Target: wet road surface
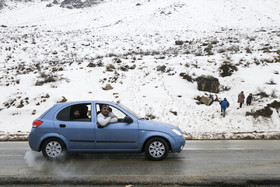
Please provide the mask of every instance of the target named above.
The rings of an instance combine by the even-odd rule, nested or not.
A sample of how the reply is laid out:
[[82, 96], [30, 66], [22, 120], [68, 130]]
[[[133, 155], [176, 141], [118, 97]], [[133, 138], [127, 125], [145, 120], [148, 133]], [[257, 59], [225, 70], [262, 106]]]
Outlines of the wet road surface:
[[196, 186], [203, 185], [250, 185], [261, 184], [265, 185], [270, 184], [275, 185], [280, 183], [280, 140], [273, 140], [262, 141], [258, 140], [250, 141], [235, 141], [187, 141], [184, 150], [180, 153], [170, 154], [166, 160], [158, 162], [145, 160], [144, 154], [82, 154], [72, 155], [66, 160], [62, 162], [52, 162], [46, 161], [40, 153], [30, 151], [27, 142], [0, 142], [0, 156], [1, 160], [0, 175], [0, 184], [29, 184], [54, 184], [67, 185], [71, 184], [84, 185], [107, 185], [122, 186], [128, 184], [133, 184], [136, 186], [151, 185], [192, 185]]

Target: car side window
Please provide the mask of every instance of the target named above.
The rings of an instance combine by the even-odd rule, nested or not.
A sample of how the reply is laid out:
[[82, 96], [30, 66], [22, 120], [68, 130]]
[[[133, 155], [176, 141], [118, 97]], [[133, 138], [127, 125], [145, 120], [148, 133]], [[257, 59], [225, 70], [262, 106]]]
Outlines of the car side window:
[[85, 104], [78, 104], [69, 106], [63, 109], [59, 112], [57, 116], [57, 120], [64, 121], [91, 121], [91, 104], [89, 103]]
[[69, 106], [65, 108], [59, 112], [57, 116], [57, 120], [64, 121], [70, 121], [70, 114], [71, 106]]
[[[120, 120], [118, 121], [122, 121], [126, 115], [126, 114], [117, 108], [111, 105], [109, 105], [110, 111], [111, 112]], [[102, 104], [97, 104], [96, 106], [97, 116], [101, 111]]]
[[119, 119], [124, 119], [124, 118], [126, 115], [120, 110], [112, 106], [111, 105], [112, 113], [114, 113], [118, 118]]

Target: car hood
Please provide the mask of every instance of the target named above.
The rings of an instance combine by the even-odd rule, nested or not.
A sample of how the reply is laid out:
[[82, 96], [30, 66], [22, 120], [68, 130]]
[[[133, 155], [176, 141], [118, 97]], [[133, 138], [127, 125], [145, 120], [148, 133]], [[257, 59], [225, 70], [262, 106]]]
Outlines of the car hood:
[[173, 125], [169, 124], [156, 121], [143, 120], [139, 120], [139, 128], [145, 130], [153, 130], [165, 132], [169, 131], [170, 133], [170, 129], [176, 129], [180, 130], [179, 128]]

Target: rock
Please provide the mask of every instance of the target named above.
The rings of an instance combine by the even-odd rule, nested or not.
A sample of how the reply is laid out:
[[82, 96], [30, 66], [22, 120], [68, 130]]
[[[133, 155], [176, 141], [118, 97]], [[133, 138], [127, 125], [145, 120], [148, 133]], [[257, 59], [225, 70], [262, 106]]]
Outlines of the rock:
[[209, 106], [213, 103], [213, 99], [211, 98], [205, 97], [207, 96], [203, 96], [200, 98], [200, 102], [201, 102], [206, 105]]
[[67, 100], [63, 95], [62, 98], [59, 102], [58, 100], [57, 103], [62, 103], [67, 102]]
[[18, 104], [17, 108], [21, 108], [24, 107], [24, 102], [25, 101], [21, 100], [19, 106]]
[[110, 64], [107, 66], [106, 67], [106, 71], [112, 72], [113, 71], [116, 69], [114, 65]]
[[32, 115], [34, 115], [38, 112], [34, 109], [32, 113]]
[[176, 42], [175, 40], [175, 45], [183, 45], [183, 41], [179, 40], [177, 40]]
[[178, 112], [177, 114], [177, 111], [171, 111], [170, 109], [170, 112], [176, 116], [177, 116]]
[[166, 66], [164, 65], [160, 66], [157, 66], [157, 71], [160, 71], [164, 73], [166, 70]]
[[123, 71], [128, 71], [129, 67], [128, 65], [123, 65], [125, 66], [120, 66], [120, 68], [119, 69]]
[[109, 84], [106, 85], [106, 86], [101, 89], [108, 91], [106, 90], [112, 90], [114, 88]]
[[118, 58], [114, 58], [113, 61], [113, 63], [122, 63], [122, 60]]
[[203, 91], [207, 91], [213, 93], [219, 93], [219, 86], [220, 84], [218, 79], [212, 76], [201, 76], [196, 79], [198, 87], [198, 90]]
[[135, 69], [136, 67], [135, 63], [134, 65], [130, 66], [129, 69]]
[[86, 66], [89, 67], [96, 67], [96, 64], [95, 64], [91, 62]]

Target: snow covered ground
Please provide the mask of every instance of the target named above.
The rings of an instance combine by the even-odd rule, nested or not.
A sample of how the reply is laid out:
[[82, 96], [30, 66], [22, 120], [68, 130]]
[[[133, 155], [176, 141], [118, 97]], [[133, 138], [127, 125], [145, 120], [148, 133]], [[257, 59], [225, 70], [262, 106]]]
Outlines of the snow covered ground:
[[[207, 0], [106, 0], [92, 7], [81, 9], [71, 9], [61, 8], [57, 5], [46, 7], [47, 1], [23, 3], [6, 2], [7, 6], [0, 11], [0, 139], [25, 139], [31, 128], [32, 121], [55, 103], [67, 98], [67, 101], [82, 100], [106, 100], [120, 102], [142, 116], [153, 116], [156, 120], [170, 123], [180, 127], [187, 139], [224, 139], [257, 138], [280, 138], [280, 128], [279, 108], [272, 108], [273, 114], [269, 117], [254, 117], [245, 113], [258, 111], [274, 101], [280, 101], [280, 0], [215, 0], [211, 1]], [[194, 79], [202, 75], [218, 77], [220, 84], [220, 93], [211, 93], [197, 90], [197, 81], [189, 82], [181, 77], [180, 73], [188, 74]], [[227, 98], [230, 103], [225, 119], [221, 116], [219, 102], [215, 101], [211, 106], [197, 103], [196, 96], [211, 96], [220, 99]], [[254, 98], [252, 105], [238, 109], [237, 96], [242, 91], [247, 95], [253, 92]], [[230, 64], [238, 68], [231, 76], [222, 77], [220, 67], [224, 64]], [[112, 86], [112, 91], [103, 89], [108, 83]], [[180, 41], [181, 45], [176, 45], [175, 41]]]

